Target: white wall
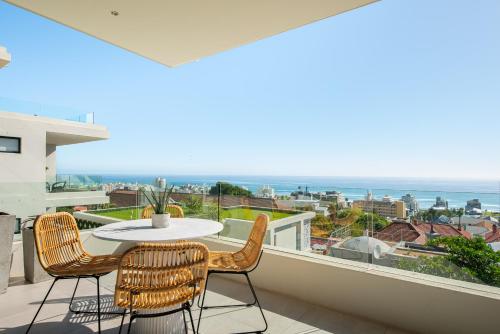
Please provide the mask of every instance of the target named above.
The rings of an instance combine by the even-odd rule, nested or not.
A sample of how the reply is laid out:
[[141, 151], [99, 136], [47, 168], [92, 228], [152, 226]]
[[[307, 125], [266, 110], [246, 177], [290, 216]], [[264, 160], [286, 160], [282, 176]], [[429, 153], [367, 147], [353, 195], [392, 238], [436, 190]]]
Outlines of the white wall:
[[[29, 216], [44, 213], [47, 207], [63, 205], [61, 201], [57, 202], [53, 197], [51, 203], [47, 203], [46, 190], [47, 177], [56, 177], [56, 145], [83, 142], [108, 138], [109, 134], [105, 128], [101, 126], [67, 121], [0, 111], [0, 136], [21, 137], [21, 153], [0, 153], [0, 211], [4, 211], [23, 219]], [[98, 200], [95, 204], [108, 202], [107, 197], [102, 195], [92, 194]], [[86, 204], [93, 204], [89, 202], [90, 196], [86, 196]], [[47, 142], [49, 135], [54, 142]], [[62, 193], [57, 196], [62, 196], [66, 193]]]

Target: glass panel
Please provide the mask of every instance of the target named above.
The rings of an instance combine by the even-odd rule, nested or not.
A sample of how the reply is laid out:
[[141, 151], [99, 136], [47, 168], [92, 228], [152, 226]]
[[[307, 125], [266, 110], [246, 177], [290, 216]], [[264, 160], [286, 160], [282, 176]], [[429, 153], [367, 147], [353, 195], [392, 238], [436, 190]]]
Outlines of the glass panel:
[[0, 110], [26, 114], [37, 116], [49, 117], [54, 118], [84, 123], [94, 124], [94, 114], [91, 112], [87, 112], [70, 107], [50, 105], [43, 104], [35, 102], [8, 98], [0, 96]]

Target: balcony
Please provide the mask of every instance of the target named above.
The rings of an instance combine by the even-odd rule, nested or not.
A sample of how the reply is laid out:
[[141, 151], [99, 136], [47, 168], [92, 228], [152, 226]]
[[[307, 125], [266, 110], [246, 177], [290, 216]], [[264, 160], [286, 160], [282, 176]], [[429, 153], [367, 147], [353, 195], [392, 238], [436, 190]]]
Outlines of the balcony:
[[[341, 193], [319, 195], [311, 193], [308, 199], [296, 192], [293, 198], [276, 197], [266, 198], [258, 190], [252, 195], [230, 195], [196, 186], [177, 185], [172, 197], [176, 204], [182, 206], [186, 216], [206, 218], [223, 222], [224, 228], [220, 235], [199, 239], [212, 250], [234, 251], [242, 247], [255, 216], [264, 212], [272, 219], [268, 228], [264, 255], [258, 270], [252, 273], [252, 278], [263, 299], [262, 303], [269, 321], [270, 333], [421, 333], [489, 333], [495, 327], [495, 311], [500, 304], [500, 290], [474, 277], [466, 275], [462, 268], [447, 260], [446, 250], [439, 248], [428, 248], [427, 242], [429, 238], [448, 235], [467, 238], [481, 235], [480, 226], [488, 226], [481, 217], [464, 216], [460, 218], [462, 230], [457, 222], [437, 223], [445, 214], [453, 216], [454, 212], [452, 207], [435, 217], [433, 226], [431, 217], [424, 217], [432, 207], [428, 205], [412, 213], [416, 222], [399, 218], [382, 218], [373, 211], [366, 212], [354, 222], [347, 223], [356, 209], [352, 203], [344, 207]], [[118, 249], [120, 243], [98, 240], [91, 236], [92, 228], [119, 221], [139, 218], [145, 204], [143, 196], [137, 188], [145, 186], [138, 180], [129, 184], [109, 183], [103, 186], [109, 193], [111, 207], [73, 213], [81, 228], [86, 248], [93, 254], [109, 254]], [[27, 286], [22, 279], [22, 245], [18, 242], [15, 248], [11, 282], [7, 296], [28, 295], [29, 299], [19, 299], [18, 306], [25, 315], [6, 320], [10, 328], [24, 329], [29, 316], [43, 296], [47, 282]], [[96, 330], [95, 319], [71, 317], [66, 313], [72, 283], [62, 282], [53, 303], [45, 309], [46, 318], [40, 318], [48, 329], [61, 321], [69, 330], [82, 331]], [[232, 312], [205, 313], [207, 327], [200, 332], [217, 333], [223, 330], [249, 329], [259, 323], [258, 310], [242, 309]], [[210, 287], [211, 297], [217, 300], [243, 300], [248, 292], [240, 281], [218, 278]], [[332, 201], [334, 196], [338, 206], [333, 225], [324, 225], [324, 219], [332, 216], [323, 207]], [[365, 210], [390, 210], [395, 200], [384, 197], [377, 206], [363, 204]], [[103, 281], [110, 304], [116, 276], [109, 274]], [[93, 295], [93, 282], [87, 282], [81, 294], [86, 296], [80, 303], [89, 303]], [[498, 197], [497, 193], [473, 194], [481, 200], [487, 203]], [[450, 205], [455, 205], [454, 198], [473, 196], [463, 192], [456, 194], [448, 192]], [[341, 189], [353, 195], [367, 193], [366, 188]], [[107, 319], [104, 328], [115, 329], [120, 320]], [[489, 207], [483, 206], [486, 215], [494, 222], [497, 214]], [[400, 192], [405, 196], [407, 190], [372, 190], [374, 194]], [[483, 320], [472, 322], [466, 317], [456, 317], [472, 313]], [[374, 195], [364, 201], [378, 201], [378, 195]], [[432, 224], [435, 235], [426, 230]], [[117, 202], [125, 206], [113, 207]], [[50, 314], [58, 314], [54, 319]]]
[[96, 205], [109, 203], [109, 199], [102, 187], [102, 179], [100, 176], [90, 175], [80, 175], [60, 174], [53, 178], [47, 179], [46, 186], [46, 207], [77, 206]]
[[[331, 333], [342, 334], [367, 333], [403, 334], [407, 332], [379, 323], [336, 311], [311, 302], [303, 301], [291, 296], [262, 289], [257, 289], [269, 324], [268, 333]], [[11, 285], [6, 294], [0, 296], [0, 328], [10, 333], [24, 333], [30, 320], [49, 286], [50, 280], [33, 285], [24, 283], [20, 245], [16, 245], [14, 265], [11, 272]], [[59, 281], [57, 288], [49, 299], [33, 328], [33, 333], [86, 333], [97, 332], [96, 317], [68, 314], [68, 303], [75, 281]], [[204, 311], [201, 333], [227, 333], [244, 330], [255, 330], [262, 324], [257, 309], [238, 308], [230, 311], [212, 310]], [[207, 299], [215, 303], [234, 303], [248, 301], [249, 295], [247, 286], [235, 281], [218, 277], [211, 282]], [[74, 302], [74, 307], [84, 307], [95, 308], [95, 281], [85, 280], [79, 284], [78, 296]], [[101, 297], [105, 309], [110, 310], [113, 300], [114, 274], [106, 278]], [[103, 333], [116, 333], [120, 323], [120, 316], [103, 320]], [[194, 315], [196, 324], [199, 310], [195, 308]], [[88, 240], [86, 245], [91, 246], [93, 241]], [[12, 301], [5, 304], [6, 300]]]

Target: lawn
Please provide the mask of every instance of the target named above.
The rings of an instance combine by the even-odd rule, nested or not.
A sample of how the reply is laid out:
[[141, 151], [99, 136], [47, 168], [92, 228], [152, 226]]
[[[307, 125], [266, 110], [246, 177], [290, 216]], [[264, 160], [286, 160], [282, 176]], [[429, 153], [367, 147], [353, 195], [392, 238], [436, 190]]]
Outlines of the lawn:
[[[232, 208], [230, 209], [221, 209], [220, 213], [221, 219], [230, 218], [249, 220], [255, 220], [258, 215], [262, 213], [266, 214], [270, 217], [271, 221], [280, 219], [292, 216], [294, 213], [285, 212], [281, 211], [263, 210], [247, 208]], [[117, 209], [88, 212], [90, 213], [103, 216], [115, 218], [124, 220], [139, 219], [143, 208], [123, 208], [121, 209]], [[190, 214], [187, 216], [191, 216]]]
[[142, 208], [122, 208], [124, 209], [108, 210], [89, 212], [90, 213], [98, 215], [103, 216], [125, 220], [139, 219], [142, 211]]
[[249, 208], [233, 208], [229, 209], [221, 209], [221, 219], [230, 218], [249, 220], [255, 220], [258, 215], [262, 213], [268, 215], [271, 221], [289, 217], [295, 214], [294, 213], [279, 211], [265, 210], [261, 210]]

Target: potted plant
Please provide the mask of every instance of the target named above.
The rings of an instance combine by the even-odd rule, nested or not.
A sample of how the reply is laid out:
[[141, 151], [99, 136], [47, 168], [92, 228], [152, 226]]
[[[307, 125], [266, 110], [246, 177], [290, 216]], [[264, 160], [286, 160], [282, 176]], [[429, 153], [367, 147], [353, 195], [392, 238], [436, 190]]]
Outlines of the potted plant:
[[150, 186], [150, 196], [144, 189], [140, 189], [151, 206], [153, 210], [152, 219], [152, 228], [165, 228], [169, 226], [170, 218], [170, 214], [168, 211], [168, 206], [174, 186], [173, 186], [168, 189], [166, 185], [163, 190], [160, 190], [156, 195], [154, 190]]

